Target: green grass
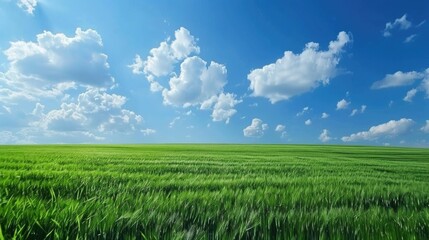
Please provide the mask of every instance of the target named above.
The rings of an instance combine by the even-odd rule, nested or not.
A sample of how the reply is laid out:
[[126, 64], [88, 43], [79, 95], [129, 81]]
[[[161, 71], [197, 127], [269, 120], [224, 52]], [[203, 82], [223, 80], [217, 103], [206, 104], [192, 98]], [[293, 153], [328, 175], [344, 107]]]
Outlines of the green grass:
[[0, 239], [220, 239], [336, 239], [429, 239], [429, 149], [300, 145], [57, 145], [53, 146], [0, 146]]

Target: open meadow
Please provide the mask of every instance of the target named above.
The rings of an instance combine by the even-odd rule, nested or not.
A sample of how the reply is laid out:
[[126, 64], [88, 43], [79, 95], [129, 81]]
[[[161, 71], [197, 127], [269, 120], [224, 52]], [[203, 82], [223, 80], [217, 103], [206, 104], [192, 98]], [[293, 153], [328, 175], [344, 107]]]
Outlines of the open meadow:
[[0, 239], [123, 239], [306, 239], [310, 238], [381, 239], [429, 239], [429, 149], [378, 147], [299, 145], [202, 145], [70, 145], [0, 146]]

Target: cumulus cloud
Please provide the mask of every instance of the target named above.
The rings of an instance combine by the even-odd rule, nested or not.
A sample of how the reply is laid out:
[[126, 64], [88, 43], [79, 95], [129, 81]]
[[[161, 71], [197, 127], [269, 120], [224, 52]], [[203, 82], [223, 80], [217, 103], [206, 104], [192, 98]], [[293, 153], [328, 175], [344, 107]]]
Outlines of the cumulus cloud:
[[429, 120], [426, 120], [426, 125], [421, 128], [420, 130], [426, 133], [429, 133]]
[[132, 73], [135, 74], [141, 74], [143, 73], [144, 63], [140, 55], [136, 54], [135, 56], [134, 63], [131, 64], [127, 66], [132, 69]]
[[312, 124], [312, 121], [309, 119], [308, 118], [305, 122], [305, 126], [306, 124], [307, 126]]
[[134, 60], [134, 63], [129, 66], [134, 74], [140, 74], [145, 73], [150, 83], [154, 81], [153, 76], [158, 77], [164, 76], [168, 75], [172, 73], [174, 69], [174, 64], [186, 58], [192, 54], [197, 54], [200, 52], [200, 48], [196, 45], [196, 41], [195, 39], [186, 28], [182, 27], [175, 31], [175, 37], [173, 41], [167, 40], [160, 43], [159, 47], [151, 49], [149, 55], [145, 61], [137, 54]]
[[123, 108], [127, 98], [114, 94], [108, 94], [103, 90], [91, 88], [84, 92], [78, 95], [77, 100], [66, 103], [62, 103], [59, 109], [55, 109], [43, 114], [43, 106], [37, 104], [33, 113], [40, 115], [40, 120], [34, 122], [29, 125], [49, 131], [66, 132], [86, 132], [95, 135], [96, 134], [117, 132], [126, 133], [136, 131], [140, 129], [143, 121], [143, 117], [131, 111]]
[[18, 0], [17, 5], [22, 9], [28, 13], [28, 14], [33, 15], [33, 13], [38, 3], [38, 1], [36, 0]]
[[330, 42], [328, 50], [324, 51], [319, 49], [319, 44], [312, 42], [307, 43], [304, 49], [300, 54], [296, 54], [290, 51], [286, 51], [283, 57], [279, 59], [274, 63], [269, 64], [258, 69], [252, 70], [248, 76], [250, 83], [250, 88], [253, 92], [252, 95], [255, 96], [265, 97], [269, 99], [272, 104], [282, 100], [286, 100], [290, 98], [312, 90], [320, 86], [320, 84], [325, 85], [329, 83], [330, 79], [336, 76], [337, 72], [337, 66], [340, 60], [340, 56], [345, 45], [351, 41], [349, 35], [344, 32], [340, 32], [336, 40]]
[[285, 126], [281, 124], [278, 124], [276, 127], [275, 131], [277, 132], [281, 132], [285, 131]]
[[[200, 49], [196, 44], [195, 37], [185, 28], [182, 27], [175, 31], [175, 37], [173, 41], [167, 40], [160, 43], [160, 46], [151, 50], [149, 55], [145, 61], [137, 54], [135, 58], [134, 63], [129, 66], [134, 74], [145, 74], [150, 84], [150, 90], [153, 92], [161, 92], [163, 97], [163, 104], [168, 105], [187, 108], [193, 106], [198, 106], [202, 110], [213, 109], [211, 116], [213, 121], [224, 121], [229, 124], [230, 118], [238, 111], [234, 107], [243, 101], [238, 99], [235, 94], [224, 92], [224, 87], [227, 83], [227, 71], [226, 66], [212, 61], [209, 64], [198, 56]], [[158, 82], [157, 78], [161, 77], [169, 75], [168, 87], [164, 87]], [[180, 73], [174, 72], [175, 66], [180, 63]]]
[[243, 128], [243, 133], [245, 137], [262, 137], [267, 129], [268, 129], [268, 124], [264, 124], [263, 121], [257, 118], [254, 118], [252, 121], [251, 125], [247, 126], [244, 130]]
[[213, 62], [212, 61], [208, 67], [206, 62], [197, 56], [193, 56], [184, 60], [180, 67], [180, 75], [172, 77], [169, 82], [170, 88], [163, 90], [162, 94], [164, 98], [164, 103], [168, 105], [181, 106], [186, 107], [201, 104], [201, 103], [222, 92], [224, 86], [227, 82], [227, 71], [224, 65]]
[[412, 102], [412, 100], [416, 94], [417, 93], [417, 89], [416, 88], [412, 88], [414, 89], [409, 90], [406, 95], [403, 99], [404, 101], [408, 102]]
[[398, 71], [393, 74], [387, 74], [384, 79], [374, 82], [371, 88], [374, 89], [380, 89], [394, 87], [410, 85], [415, 82], [415, 80], [424, 78], [424, 74], [415, 71], [407, 72]]
[[412, 23], [411, 22], [407, 20], [407, 14], [404, 14], [401, 18], [397, 18], [393, 23], [391, 22], [387, 22], [384, 29], [383, 34], [384, 37], [388, 37], [392, 35], [391, 32], [392, 30], [397, 29], [404, 30], [409, 29], [412, 25]]
[[329, 116], [329, 114], [325, 112], [323, 112], [321, 118], [323, 119], [327, 119]]
[[237, 111], [233, 108], [239, 103], [243, 101], [241, 100], [237, 100], [235, 95], [230, 93], [226, 94], [222, 93], [218, 95], [220, 96], [214, 97], [216, 98], [212, 114], [212, 120], [215, 121], [224, 121], [228, 124], [230, 120], [230, 119]]
[[339, 101], [336, 106], [337, 106], [336, 109], [337, 110], [342, 110], [347, 109], [351, 102], [348, 102], [344, 99], [343, 99]]
[[368, 131], [364, 131], [352, 134], [349, 136], [345, 136], [341, 138], [343, 142], [348, 142], [364, 140], [375, 140], [384, 137], [394, 137], [401, 134], [405, 133], [410, 127], [415, 122], [411, 119], [403, 118], [399, 120], [391, 120], [385, 123], [376, 126], [372, 126]]
[[319, 136], [319, 140], [325, 143], [326, 142], [330, 141], [332, 139], [329, 135], [329, 131], [327, 129], [323, 129], [321, 134]]
[[11, 42], [11, 46], [3, 52], [9, 61], [9, 67], [6, 72], [0, 74], [0, 83], [3, 87], [0, 92], [0, 100], [9, 100], [23, 98], [35, 101], [41, 97], [49, 97], [62, 95], [65, 90], [75, 88], [77, 83], [82, 86], [111, 87], [114, 85], [114, 79], [109, 73], [109, 65], [107, 61], [107, 55], [101, 52], [103, 46], [101, 36], [93, 29], [83, 30], [77, 28], [75, 32], [75, 36], [69, 37], [61, 33], [54, 34], [48, 31], [38, 34], [36, 42], [29, 42], [21, 41]]

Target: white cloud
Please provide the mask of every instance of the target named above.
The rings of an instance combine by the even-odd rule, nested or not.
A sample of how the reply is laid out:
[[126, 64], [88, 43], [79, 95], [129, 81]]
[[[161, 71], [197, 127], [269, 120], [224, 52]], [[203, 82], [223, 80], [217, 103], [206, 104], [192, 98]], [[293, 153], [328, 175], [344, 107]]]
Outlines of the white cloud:
[[103, 90], [91, 88], [85, 92], [81, 93], [74, 102], [62, 103], [59, 109], [54, 109], [43, 115], [44, 106], [36, 104], [36, 108], [32, 112], [40, 116], [40, 120], [30, 123], [31, 126], [40, 128], [46, 131], [63, 132], [76, 132], [96, 134], [117, 132], [126, 133], [133, 132], [139, 130], [143, 121], [142, 117], [132, 111], [122, 108], [126, 101], [125, 97], [119, 95], [107, 93]]
[[366, 105], [362, 105], [359, 111], [359, 109], [353, 109], [350, 115], [351, 116], [355, 116], [357, 114], [361, 113], [361, 114], [365, 112], [367, 107]]
[[107, 61], [107, 55], [101, 52], [102, 44], [101, 36], [94, 30], [90, 29], [84, 31], [77, 27], [75, 32], [75, 36], [69, 37], [61, 33], [56, 34], [46, 31], [37, 35], [37, 42], [32, 42], [18, 41], [12, 42], [10, 47], [4, 51], [9, 63], [9, 69], [4, 73], [0, 73], [0, 83], [3, 87], [0, 92], [0, 100], [7, 101], [23, 98], [34, 101], [41, 97], [50, 97], [61, 96], [65, 90], [76, 88], [76, 83], [83, 86], [112, 87], [115, 81], [109, 73], [109, 65]]
[[285, 126], [281, 124], [278, 124], [276, 127], [275, 131], [277, 132], [281, 132], [285, 131]]
[[347, 109], [351, 102], [348, 102], [344, 99], [340, 100], [338, 103], [337, 101], [336, 110], [342, 110]]
[[182, 118], [179, 116], [177, 117], [175, 117], [169, 124], [169, 128], [173, 128], [177, 122], [178, 121]]
[[2, 107], [6, 112], [10, 114], [11, 112], [11, 108], [3, 105]]
[[368, 131], [364, 131], [352, 134], [350, 136], [346, 136], [342, 137], [342, 141], [347, 142], [365, 140], [375, 140], [382, 137], [393, 137], [404, 133], [410, 128], [414, 121], [410, 119], [403, 118], [399, 120], [389, 120], [391, 121], [376, 126], [372, 126]]
[[146, 136], [152, 135], [156, 133], [156, 130], [148, 128], [146, 129], [141, 130], [141, 131], [145, 137]]
[[171, 44], [171, 51], [174, 57], [179, 60], [184, 59], [193, 53], [199, 54], [200, 50], [200, 49], [196, 44], [195, 38], [194, 38], [186, 28], [182, 27], [175, 31], [175, 39]]
[[429, 120], [426, 120], [426, 125], [421, 128], [421, 131], [426, 132], [424, 133], [429, 133]]
[[[173, 71], [173, 64], [177, 61], [172, 54], [169, 46], [167, 42], [161, 42], [159, 48], [154, 48], [150, 50], [150, 54], [147, 59], [143, 64], [143, 69], [144, 73], [158, 77], [167, 75]], [[142, 71], [137, 67], [141, 67], [138, 65], [137, 58], [136, 61], [132, 66], [136, 66], [133, 68], [133, 72]]]
[[310, 109], [308, 106], [306, 108], [305, 106], [302, 110], [302, 111], [297, 113], [296, 116], [301, 116], [308, 112]]
[[387, 74], [384, 79], [374, 82], [371, 88], [374, 89], [380, 89], [393, 87], [404, 86], [412, 84], [415, 80], [423, 78], [424, 76], [423, 74], [415, 71], [407, 72], [398, 71], [393, 74]]
[[426, 20], [421, 21], [417, 26], [416, 24], [416, 28], [418, 28], [425, 24], [426, 22]]
[[[236, 112], [235, 106], [243, 100], [237, 100], [236, 95], [224, 92], [224, 87], [227, 83], [227, 68], [223, 65], [212, 61], [208, 63], [196, 55], [200, 53], [200, 48], [196, 44], [196, 40], [187, 29], [182, 27], [175, 31], [175, 39], [170, 43], [169, 39], [160, 43], [160, 47], [152, 49], [146, 61], [143, 61], [139, 55], [136, 55], [134, 63], [129, 66], [135, 74], [145, 74], [150, 84], [150, 88], [152, 92], [157, 92], [161, 90], [164, 104], [179, 107], [184, 107], [199, 106], [201, 110], [213, 109], [211, 116], [214, 121], [224, 121], [228, 123], [230, 119]], [[163, 86], [155, 79], [158, 77], [166, 76], [170, 76], [168, 88]], [[174, 72], [175, 65], [180, 62], [180, 74]]]
[[38, 116], [42, 116], [43, 114], [43, 110], [44, 112], [45, 107], [44, 105], [40, 103], [36, 103], [36, 105], [32, 112], [33, 115]]
[[323, 119], [327, 119], [329, 116], [329, 114], [324, 112], [323, 111], [321, 118]]
[[150, 89], [152, 90], [156, 90], [160, 88], [160, 84], [154, 80], [154, 76], [159, 77], [168, 75], [173, 73], [174, 65], [175, 64], [193, 54], [198, 54], [200, 50], [196, 43], [195, 39], [186, 28], [182, 27], [175, 31], [175, 37], [173, 41], [167, 40], [160, 43], [159, 47], [151, 49], [149, 55], [144, 62], [138, 53], [134, 59], [134, 63], [129, 66], [134, 74], [143, 74], [144, 72], [149, 82], [155, 86]]
[[186, 58], [180, 66], [181, 70], [180, 75], [172, 77], [169, 83], [171, 89], [164, 89], [162, 93], [165, 104], [177, 106], [182, 106], [186, 107], [201, 104], [201, 103], [222, 92], [224, 86], [227, 82], [226, 77], [227, 71], [225, 66], [212, 61], [208, 67], [205, 61], [195, 55], [194, 57]]
[[307, 126], [312, 124], [312, 121], [309, 119], [308, 118], [305, 122], [305, 126], [306, 124]]
[[237, 112], [234, 108], [237, 104], [241, 102], [241, 100], [237, 100], [235, 95], [234, 94], [226, 93], [228, 94], [221, 93], [217, 98], [217, 100], [213, 108], [212, 117], [213, 121], [224, 121], [228, 124], [230, 120], [231, 117]]
[[38, 3], [38, 1], [36, 0], [18, 0], [18, 1], [17, 5], [29, 14], [32, 15]]
[[278, 124], [276, 127], [275, 131], [281, 133], [281, 138], [285, 138], [287, 134], [285, 126], [281, 124]]
[[349, 35], [344, 32], [339, 32], [337, 40], [329, 42], [329, 49], [326, 51], [319, 50], [319, 44], [313, 42], [307, 43], [303, 51], [299, 54], [295, 54], [290, 51], [286, 51], [283, 57], [275, 62], [258, 69], [252, 70], [248, 76], [250, 83], [250, 88], [253, 92], [252, 95], [257, 96], [266, 97], [273, 103], [293, 97], [315, 89], [321, 84], [325, 85], [329, 83], [330, 79], [336, 76], [337, 72], [337, 66], [340, 60], [340, 56], [344, 46], [351, 41]]
[[142, 69], [144, 68], [144, 63], [140, 56], [141, 55], [136, 54], [134, 61], [134, 63], [127, 66], [130, 67], [132, 69], [132, 73], [135, 74], [141, 74], [143, 73]]
[[319, 140], [325, 143], [326, 142], [330, 141], [332, 139], [329, 135], [329, 131], [327, 129], [323, 129], [321, 134], [319, 136]]
[[426, 69], [425, 73], [425, 77], [422, 82], [420, 88], [424, 91], [426, 92], [426, 97], [429, 98], [429, 68], [427, 69]]
[[404, 14], [401, 18], [397, 18], [393, 23], [391, 22], [386, 23], [385, 28], [383, 32], [383, 36], [387, 37], [391, 36], [391, 30], [398, 28], [401, 30], [405, 30], [411, 27], [412, 25], [412, 23], [406, 19], [408, 15]]
[[412, 100], [416, 94], [417, 93], [417, 89], [416, 88], [412, 88], [414, 89], [409, 90], [406, 95], [403, 99], [404, 101], [408, 102], [412, 102]]
[[404, 40], [404, 43], [410, 43], [414, 41], [417, 36], [417, 34], [413, 34], [409, 36]]
[[268, 129], [268, 125], [263, 123], [263, 121], [257, 118], [254, 118], [252, 121], [251, 125], [247, 126], [244, 130], [243, 128], [243, 133], [245, 137], [261, 137], [263, 136], [265, 131]]
[[185, 59], [181, 65], [181, 71], [179, 76], [175, 76], [170, 79], [170, 89], [164, 89], [162, 93], [164, 100], [164, 104], [169, 105], [186, 107], [199, 105], [202, 110], [213, 108], [212, 117], [213, 121], [224, 121], [228, 123], [231, 117], [237, 112], [234, 107], [243, 101], [237, 100], [235, 95], [230, 93], [224, 93], [223, 88], [227, 81], [226, 77], [227, 73], [226, 67], [212, 61], [208, 67], [206, 62], [197, 56], [193, 56]]

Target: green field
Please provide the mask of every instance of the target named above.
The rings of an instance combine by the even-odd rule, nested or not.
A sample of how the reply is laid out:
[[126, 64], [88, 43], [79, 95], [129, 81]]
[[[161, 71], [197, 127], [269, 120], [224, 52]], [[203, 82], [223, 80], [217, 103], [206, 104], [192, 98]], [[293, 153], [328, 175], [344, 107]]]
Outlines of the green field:
[[310, 238], [383, 239], [429, 239], [429, 149], [300, 145], [57, 145], [53, 146], [0, 146], [0, 239], [112, 239], [306, 239]]

